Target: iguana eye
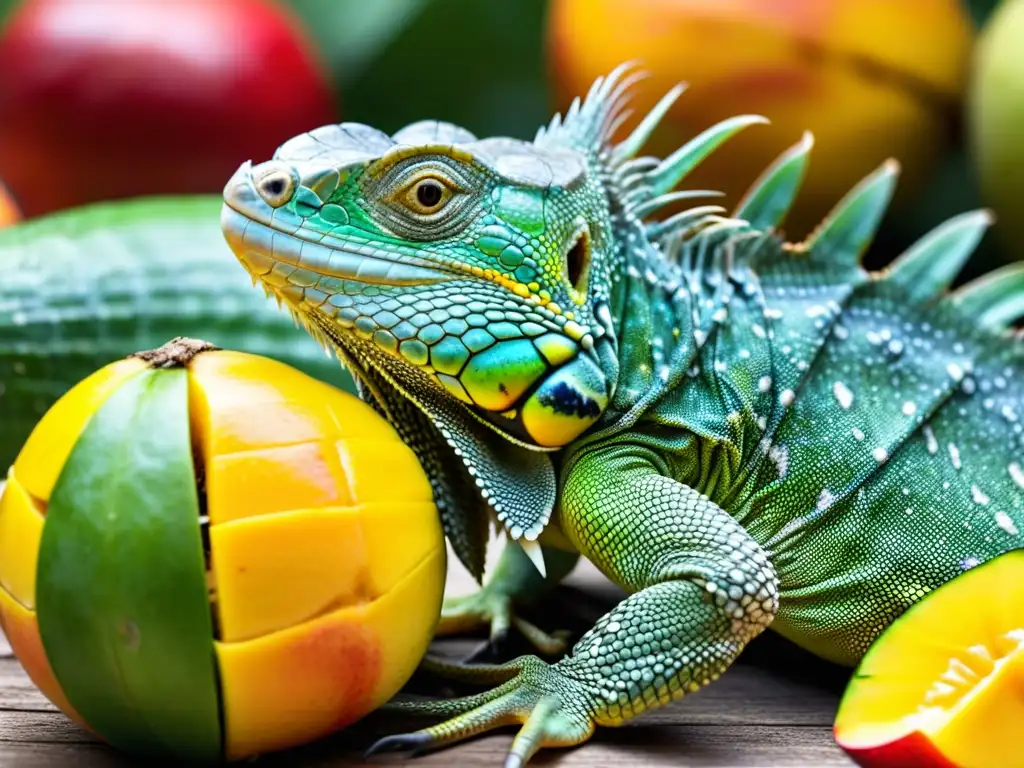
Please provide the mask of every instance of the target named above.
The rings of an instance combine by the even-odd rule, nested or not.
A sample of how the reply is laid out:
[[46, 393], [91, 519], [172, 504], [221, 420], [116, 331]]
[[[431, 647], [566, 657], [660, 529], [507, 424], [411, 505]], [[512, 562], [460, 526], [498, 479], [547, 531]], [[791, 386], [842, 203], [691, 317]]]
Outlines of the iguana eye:
[[453, 192], [452, 188], [438, 178], [432, 177], [422, 178], [410, 185], [400, 197], [401, 202], [413, 212], [422, 215], [434, 214], [442, 209], [452, 197]]

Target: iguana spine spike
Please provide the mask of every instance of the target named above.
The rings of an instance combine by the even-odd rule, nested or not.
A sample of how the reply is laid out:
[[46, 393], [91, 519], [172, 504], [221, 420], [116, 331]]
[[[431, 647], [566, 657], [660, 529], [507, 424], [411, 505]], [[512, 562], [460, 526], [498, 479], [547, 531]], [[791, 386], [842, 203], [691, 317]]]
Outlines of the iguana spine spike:
[[1024, 316], [1024, 263], [1017, 262], [996, 269], [968, 283], [949, 296], [948, 301], [958, 308], [977, 325], [994, 330], [1003, 330], [1016, 320]]
[[722, 206], [712, 205], [694, 207], [678, 213], [663, 221], [650, 223], [646, 225], [647, 234], [652, 241], [659, 241], [674, 231], [685, 232], [702, 224], [711, 216], [726, 213], [726, 209]]
[[944, 222], [922, 237], [895, 260], [883, 274], [884, 279], [900, 285], [907, 290], [913, 300], [923, 302], [935, 299], [948, 289], [994, 221], [994, 217], [989, 210], [978, 210], [961, 214]]
[[806, 130], [800, 141], [783, 152], [754, 182], [735, 207], [734, 216], [748, 221], [753, 228], [774, 229], [779, 226], [791, 208], [805, 176], [809, 157], [814, 141], [812, 133]]
[[843, 266], [855, 266], [875, 234], [893, 196], [900, 166], [896, 160], [889, 158], [877, 169], [859, 182], [837, 203], [814, 232], [801, 245], [799, 249], [812, 252], [816, 261], [832, 263]]
[[616, 162], [622, 162], [636, 155], [649, 139], [670, 109], [686, 89], [687, 85], [680, 83], [669, 90], [647, 114], [627, 138], [617, 145], [613, 152], [613, 157]]
[[684, 190], [668, 193], [641, 203], [632, 209], [634, 214], [640, 218], [644, 218], [654, 212], [667, 205], [684, 200], [702, 197], [721, 197], [725, 194], [717, 190]]
[[673, 188], [702, 161], [723, 143], [741, 130], [752, 125], [769, 123], [768, 119], [757, 115], [740, 115], [720, 122], [704, 131], [664, 160], [649, 176], [648, 181], [652, 195], [659, 195], [669, 191]]

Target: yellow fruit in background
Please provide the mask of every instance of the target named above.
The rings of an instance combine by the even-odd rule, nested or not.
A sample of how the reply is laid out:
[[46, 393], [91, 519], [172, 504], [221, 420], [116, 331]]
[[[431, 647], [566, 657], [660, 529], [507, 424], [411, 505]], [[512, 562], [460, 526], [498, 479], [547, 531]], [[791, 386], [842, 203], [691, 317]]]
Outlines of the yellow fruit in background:
[[620, 139], [677, 81], [690, 84], [644, 152], [663, 157], [715, 122], [738, 114], [764, 114], [772, 125], [750, 127], [709, 158], [684, 183], [686, 187], [719, 189], [729, 194], [725, 204], [729, 208], [777, 155], [800, 139], [804, 129], [814, 132], [815, 147], [802, 193], [786, 225], [788, 236], [802, 238], [857, 181], [891, 156], [900, 162], [903, 172], [899, 196], [908, 196], [923, 183], [947, 145], [965, 84], [973, 28], [958, 0], [565, 0], [551, 0], [548, 24], [548, 53], [559, 107], [564, 109], [572, 98], [587, 91], [592, 81], [626, 60], [636, 60], [653, 76], [636, 87], [635, 114], [619, 132]]
[[1004, 0], [989, 20], [978, 41], [974, 57], [968, 101], [968, 122], [972, 155], [977, 169], [983, 198], [996, 214], [995, 232], [1006, 245], [1010, 256], [1019, 260], [1024, 250], [1024, 150], [1024, 3], [1020, 0]]
[[188, 340], [176, 340], [160, 350], [107, 365], [68, 391], [40, 421], [9, 472], [0, 503], [0, 623], [32, 680], [64, 712], [114, 745], [139, 756], [209, 761], [241, 758], [308, 742], [350, 724], [392, 697], [410, 677], [429, 645], [439, 614], [445, 576], [445, 545], [431, 487], [415, 456], [386, 421], [360, 400], [274, 360], [238, 352], [213, 350]]

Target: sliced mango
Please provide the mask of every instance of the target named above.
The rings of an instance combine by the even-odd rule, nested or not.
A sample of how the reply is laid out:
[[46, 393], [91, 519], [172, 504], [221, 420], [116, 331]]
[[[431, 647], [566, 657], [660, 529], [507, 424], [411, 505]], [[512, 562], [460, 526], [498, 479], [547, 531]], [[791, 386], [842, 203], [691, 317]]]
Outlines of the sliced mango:
[[142, 360], [131, 358], [112, 363], [96, 371], [62, 396], [47, 412], [34, 429], [14, 463], [14, 469], [24, 489], [33, 497], [43, 502], [48, 501], [57, 478], [72, 448], [88, 422], [98, 408], [125, 380], [145, 369], [146, 365]]
[[25, 607], [4, 590], [0, 588], [0, 626], [20, 663], [31, 680], [51, 702], [82, 727], [89, 728], [88, 724], [71, 704], [54, 675], [41, 641], [36, 614]]
[[290, 627], [334, 609], [371, 600], [378, 595], [369, 593], [366, 556], [359, 512], [351, 509], [309, 509], [262, 516], [213, 526], [210, 532], [213, 570], [216, 587], [220, 639], [226, 642], [238, 642]]
[[206, 350], [174, 367], [149, 368], [140, 358], [114, 363], [73, 388], [39, 424], [8, 476], [7, 492], [0, 499], [0, 622], [33, 681], [63, 710], [115, 746], [139, 756], [207, 763], [298, 745], [355, 721], [395, 694], [422, 658], [437, 622], [445, 577], [445, 545], [431, 487], [417, 459], [389, 424], [363, 402], [275, 361], [244, 353]]
[[862, 766], [962, 766], [966, 768], [999, 768], [1020, 763], [1021, 748], [1018, 727], [1024, 720], [1024, 561], [1024, 550], [1016, 550], [984, 563], [947, 582], [909, 609], [875, 642], [861, 662], [843, 698], [834, 724], [837, 742]]
[[387, 502], [392, 503], [408, 502], [415, 503], [431, 502], [433, 498], [431, 487], [414, 453], [403, 444], [395, 440], [369, 436], [365, 438], [353, 438], [337, 443], [342, 465], [348, 477], [352, 495], [359, 503]]
[[207, 454], [206, 466], [207, 512], [213, 525], [254, 516], [314, 507], [350, 506], [354, 502], [346, 475], [333, 440], [316, 440], [297, 444], [285, 445], [221, 455]]
[[390, 590], [430, 554], [444, 545], [437, 532], [437, 513], [433, 504], [399, 505], [377, 503], [348, 508], [308, 509], [237, 520], [212, 526], [210, 534], [214, 583], [216, 587], [220, 640], [234, 643], [284, 629], [336, 609], [373, 601]]

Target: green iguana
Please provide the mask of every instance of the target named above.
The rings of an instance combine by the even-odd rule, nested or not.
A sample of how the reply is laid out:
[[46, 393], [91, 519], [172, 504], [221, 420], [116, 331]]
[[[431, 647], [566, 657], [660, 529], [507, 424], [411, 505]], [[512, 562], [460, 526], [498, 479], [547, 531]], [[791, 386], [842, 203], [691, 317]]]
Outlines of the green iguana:
[[[867, 273], [858, 262], [891, 197], [898, 168], [891, 160], [853, 189], [808, 239], [794, 245], [775, 233], [801, 181], [812, 140], [807, 136], [766, 171], [731, 214], [712, 206], [691, 207], [658, 221], [650, 216], [670, 204], [709, 192], [672, 191], [694, 166], [734, 133], [762, 119], [745, 115], [717, 124], [665, 159], [639, 156], [642, 145], [682, 90], [672, 90], [624, 141], [612, 142], [637, 74], [623, 65], [527, 142], [506, 138], [478, 139], [463, 128], [437, 121], [417, 122], [392, 135], [355, 123], [322, 127], [284, 143], [269, 162], [243, 165], [226, 186], [221, 227], [243, 266], [354, 372], [362, 397], [376, 406], [416, 451], [431, 477], [447, 534], [462, 562], [479, 578], [490, 515], [515, 543], [479, 595], [446, 606], [442, 630], [488, 620], [501, 633], [524, 591], [538, 588], [524, 572], [534, 561], [550, 587], [574, 562], [557, 548], [581, 553], [631, 595], [596, 623], [562, 659], [550, 665], [531, 655], [509, 663], [449, 668], [452, 675], [498, 687], [461, 699], [391, 705], [405, 711], [451, 718], [433, 727], [381, 740], [373, 749], [432, 749], [511, 722], [522, 723], [506, 765], [521, 766], [541, 747], [579, 744], [599, 725], [614, 726], [717, 679], [750, 640], [768, 626], [828, 660], [853, 665], [888, 624], [925, 593], [970, 567], [1020, 545], [1024, 516], [1024, 348], [1006, 328], [1024, 309], [1024, 268], [1009, 267], [952, 293], [946, 291], [991, 220], [986, 212], [968, 213], [937, 228], [881, 273]], [[527, 627], [543, 647], [555, 640]]]

